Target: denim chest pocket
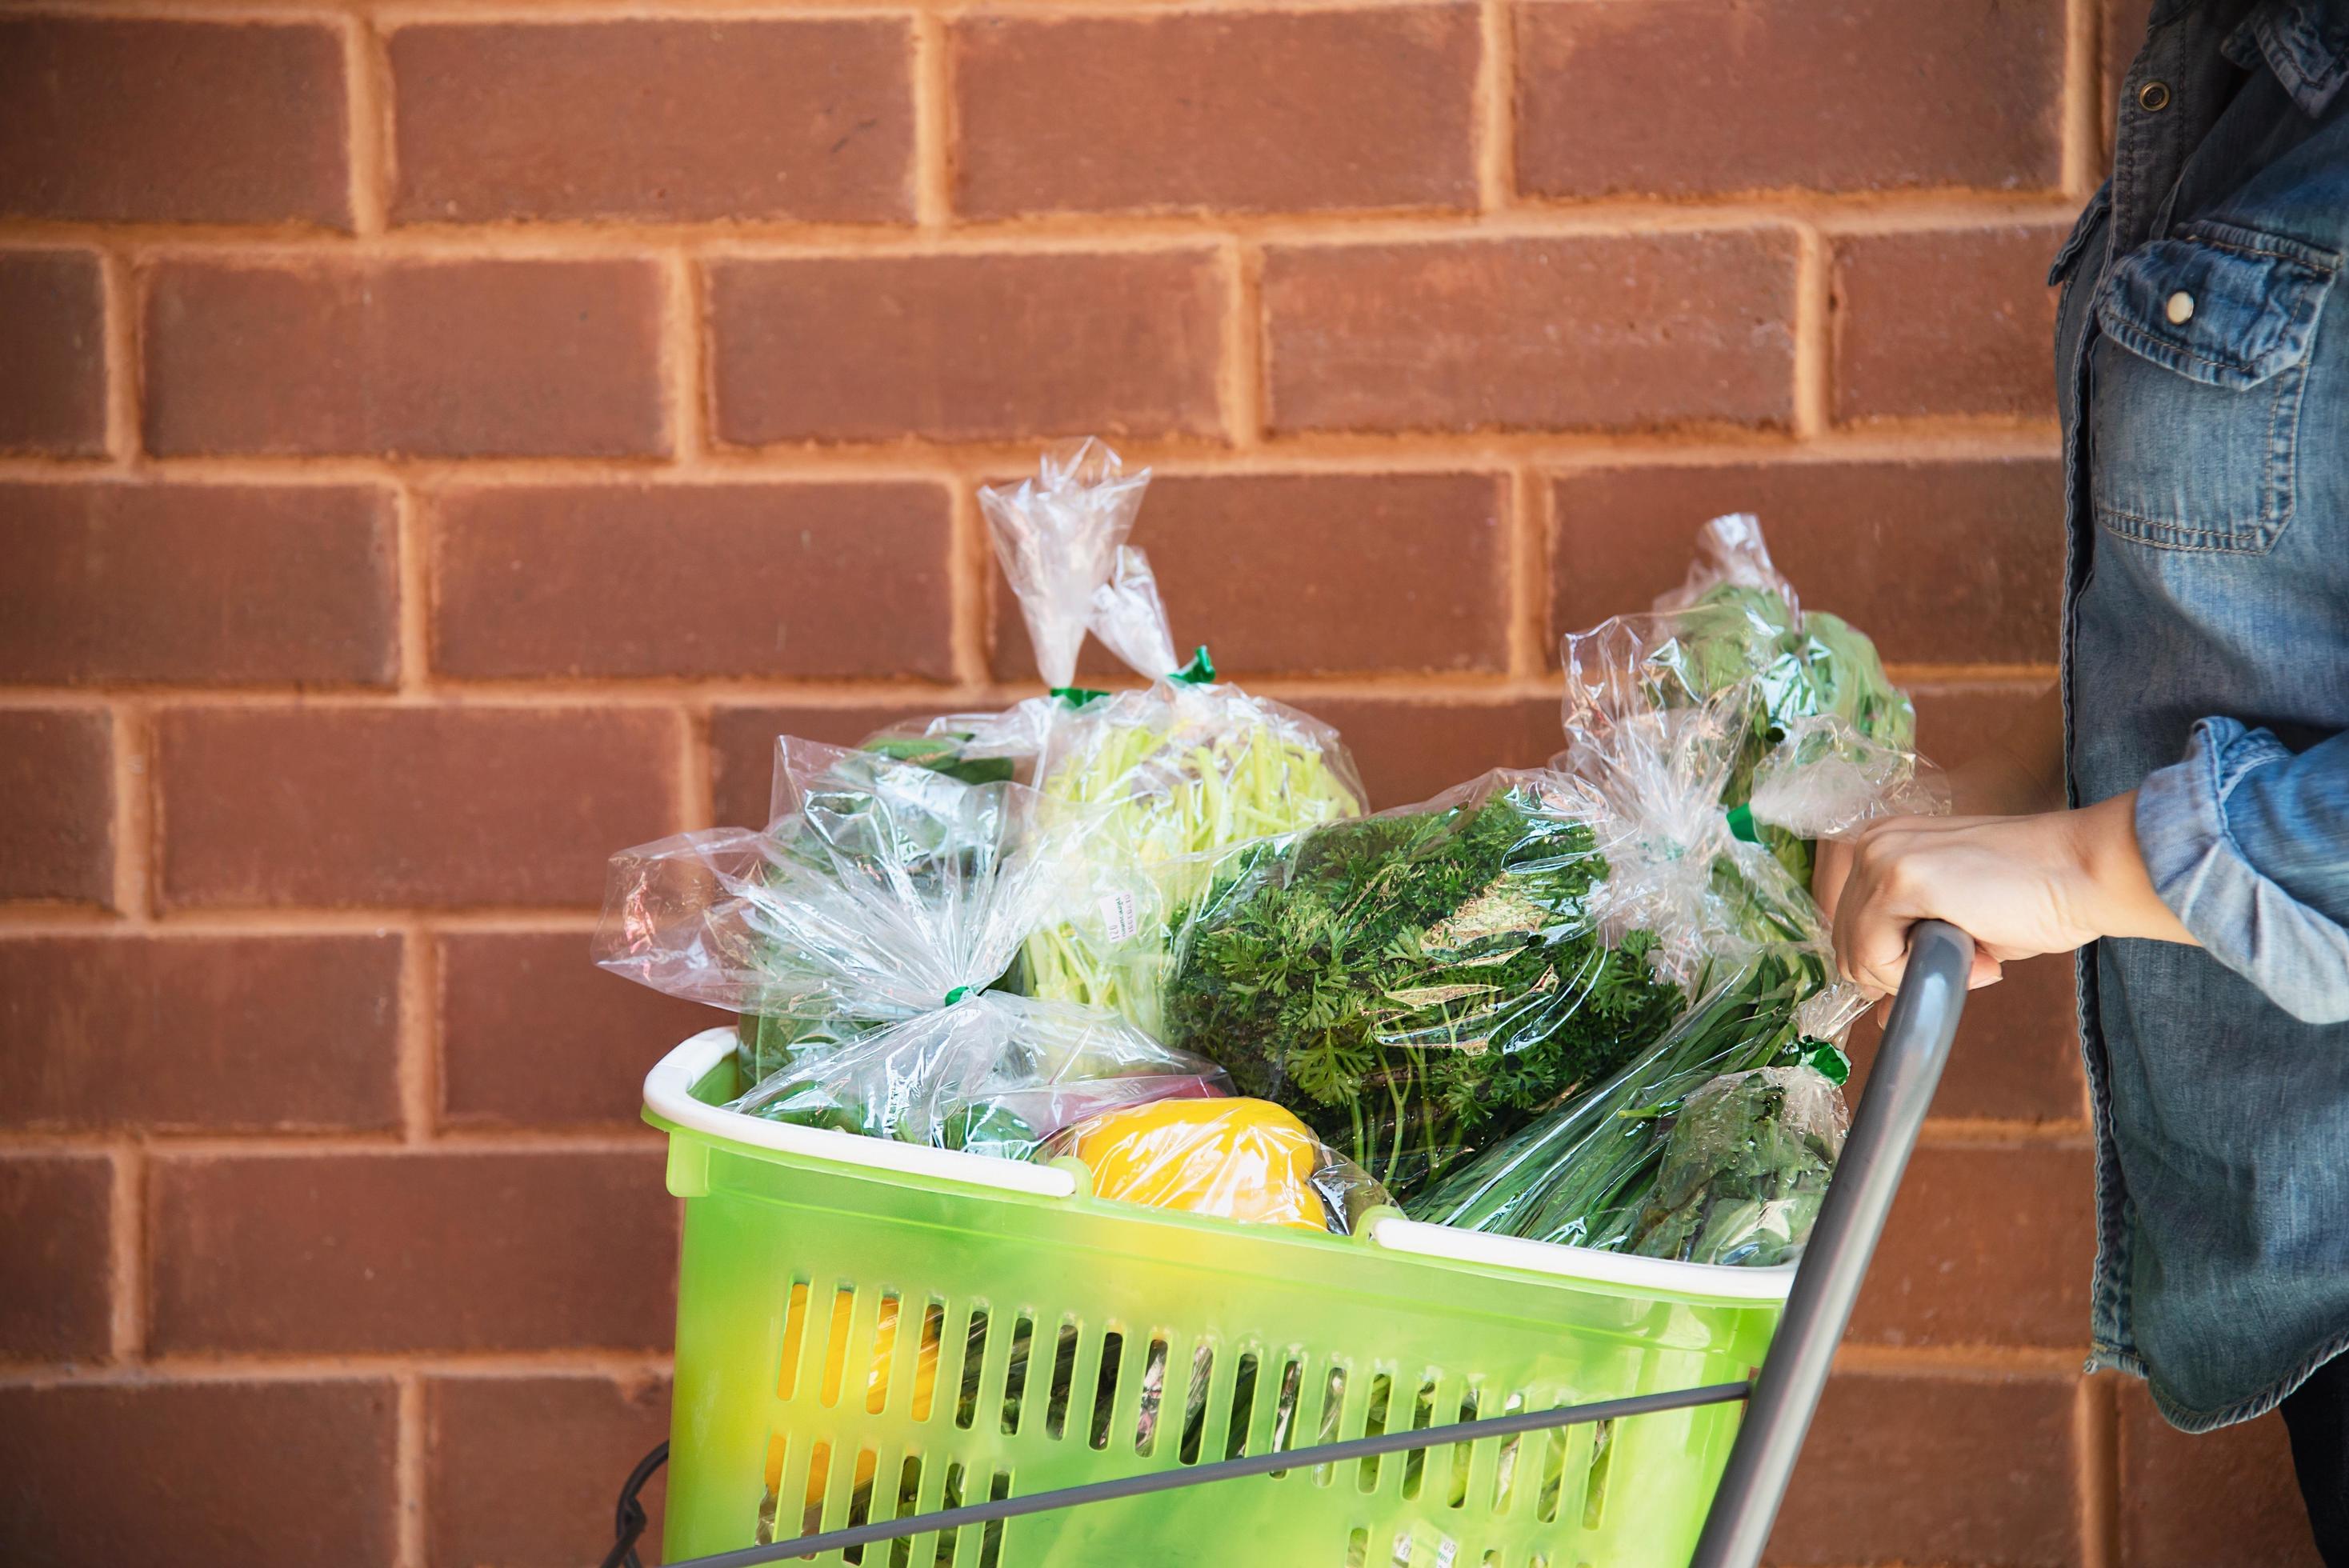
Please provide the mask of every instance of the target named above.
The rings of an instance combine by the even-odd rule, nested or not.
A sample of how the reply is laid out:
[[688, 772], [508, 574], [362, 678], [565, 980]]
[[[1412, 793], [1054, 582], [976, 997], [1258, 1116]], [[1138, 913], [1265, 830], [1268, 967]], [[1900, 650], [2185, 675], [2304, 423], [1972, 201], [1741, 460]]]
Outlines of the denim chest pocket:
[[2205, 222], [2137, 249], [2112, 263], [2095, 311], [2103, 342], [2096, 346], [2091, 402], [2094, 502], [2101, 525], [2116, 534], [2167, 549], [2247, 553], [2268, 552], [2292, 521], [2302, 394], [2319, 315], [2341, 260], [2331, 252], [2254, 231]]

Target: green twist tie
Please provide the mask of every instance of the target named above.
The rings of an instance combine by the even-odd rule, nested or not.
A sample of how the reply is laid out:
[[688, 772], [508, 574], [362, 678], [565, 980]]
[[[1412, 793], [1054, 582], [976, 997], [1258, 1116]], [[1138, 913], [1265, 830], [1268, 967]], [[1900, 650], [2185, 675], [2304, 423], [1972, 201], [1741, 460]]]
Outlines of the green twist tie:
[[1745, 842], [1757, 844], [1761, 842], [1749, 803], [1741, 803], [1727, 810], [1726, 817], [1729, 829], [1733, 838]]
[[1216, 672], [1207, 647], [1202, 644], [1196, 649], [1189, 663], [1171, 675], [1170, 680], [1194, 685], [1212, 683], [1216, 679]]
[[1833, 1083], [1840, 1087], [1847, 1081], [1850, 1069], [1849, 1060], [1843, 1051], [1833, 1043], [1820, 1042], [1806, 1054], [1804, 1060]]
[[1092, 702], [1106, 696], [1108, 693], [1103, 690], [1076, 686], [1050, 687], [1047, 694], [1075, 709], [1081, 709]]
[[942, 1006], [950, 1006], [964, 999], [969, 993], [970, 987], [967, 985], [957, 985], [947, 993]]

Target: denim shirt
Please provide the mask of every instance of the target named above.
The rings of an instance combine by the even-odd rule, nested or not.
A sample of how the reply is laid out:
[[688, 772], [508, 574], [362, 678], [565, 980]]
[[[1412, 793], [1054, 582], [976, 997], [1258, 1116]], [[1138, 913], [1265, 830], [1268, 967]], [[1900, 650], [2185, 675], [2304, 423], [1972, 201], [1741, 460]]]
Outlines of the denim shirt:
[[2147, 42], [2121, 88], [2114, 175], [2059, 254], [2058, 389], [2065, 437], [2068, 542], [2063, 652], [2069, 778], [2075, 804], [2137, 790], [2137, 832], [2157, 890], [2202, 946], [2106, 939], [2081, 954], [2081, 1017], [2097, 1140], [2099, 1253], [2092, 1300], [2092, 1362], [2146, 1375], [2163, 1415], [2192, 1431], [2261, 1414], [2349, 1342], [2349, 296], [2341, 281], [2349, 227], [2349, 0], [2158, 0]]

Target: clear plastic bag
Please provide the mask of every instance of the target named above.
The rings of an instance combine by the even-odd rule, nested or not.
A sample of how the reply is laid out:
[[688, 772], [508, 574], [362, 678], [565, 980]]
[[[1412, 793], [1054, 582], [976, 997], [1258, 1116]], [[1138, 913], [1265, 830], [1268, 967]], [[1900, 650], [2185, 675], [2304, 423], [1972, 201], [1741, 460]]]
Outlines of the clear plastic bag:
[[1223, 1093], [1223, 1076], [1210, 1065], [1167, 1049], [1114, 1015], [994, 991], [1028, 933], [1047, 921], [1097, 919], [1084, 906], [1119, 897], [1114, 863], [1080, 852], [1099, 820], [1055, 807], [1018, 784], [966, 785], [933, 770], [785, 737], [778, 745], [775, 820], [765, 830], [716, 830], [679, 835], [615, 856], [596, 950], [600, 965], [664, 992], [743, 1013], [739, 1109], [750, 1115], [947, 1148], [1022, 1158], [1062, 1126], [1103, 1109], [1169, 1096]]
[[[1714, 519], [1700, 531], [1697, 559], [1682, 586], [1659, 597], [1651, 613], [1619, 616], [1565, 638], [1565, 722], [1570, 743], [1559, 764], [1575, 769], [1577, 752], [1623, 718], [1713, 701], [1729, 692], [1743, 692], [1743, 727], [1720, 800], [1725, 808], [1747, 808], [1738, 825], [1778, 856], [1800, 883], [1809, 882], [1812, 841], [1890, 811], [1940, 810], [1936, 776], [1915, 758], [1915, 712], [1907, 696], [1891, 684], [1870, 640], [1835, 614], [1803, 609], [1792, 585], [1775, 571], [1754, 516], [1733, 514]], [[1844, 791], [1834, 812], [1796, 792], [1755, 799], [1770, 759], [1816, 761], [1823, 735], [1853, 764], [1839, 778]], [[1806, 788], [1823, 791], [1827, 775], [1814, 769]], [[1807, 750], [1803, 758], [1782, 750], [1792, 742]], [[1840, 820], [1841, 829], [1817, 830], [1821, 820]], [[1886, 792], [1870, 795], [1862, 788], [1872, 779]]]
[[[1096, 439], [1056, 445], [1044, 455], [1037, 476], [1009, 488], [983, 487], [978, 495], [998, 557], [1027, 624], [1039, 667], [1051, 693], [1021, 700], [999, 713], [960, 713], [886, 727], [862, 742], [863, 748], [947, 774], [964, 782], [1032, 781], [1033, 764], [1052, 727], [1074, 707], [1096, 695], [1074, 687], [1078, 658], [1090, 625], [1122, 656], [1155, 675], [1175, 667], [1170, 640], [1160, 652], [1148, 644], [1150, 612], [1124, 608], [1144, 594], [1154, 607], [1156, 588], [1145, 563], [1124, 545], [1151, 477], [1147, 468], [1129, 474], [1116, 454]], [[1161, 610], [1154, 618], [1163, 637], [1164, 617]]]
[[1709, 1264], [1766, 1266], [1796, 1260], [1806, 1243], [1830, 1182], [1850, 1121], [1837, 1082], [1808, 1064], [1766, 1068], [1716, 1077], [1688, 1096], [1663, 1140], [1655, 1188], [1639, 1215], [1630, 1250], [1644, 1255]]
[[1349, 1233], [1368, 1209], [1391, 1201], [1359, 1168], [1330, 1150], [1288, 1111], [1268, 1101], [1247, 1099], [1166, 1100], [1108, 1112], [1066, 1129], [1047, 1148], [1046, 1154], [1077, 1157], [1090, 1168], [1094, 1196], [1254, 1223]]
[[[1162, 1038], [1225, 1066], [1242, 1093], [1276, 1100], [1402, 1199], [1475, 1152], [1637, 1061], [1753, 951], [1816, 938], [1816, 910], [1772, 857], [1733, 835], [1717, 797], [1734, 747], [1741, 693], [1695, 707], [1653, 711], [1614, 727], [1578, 776], [1552, 770], [1498, 770], [1417, 806], [1262, 841], [1212, 861], [1176, 928], [1162, 1011]], [[1802, 970], [1805, 994], [1827, 983], [1823, 952], [1811, 951]]]
[[[1106, 856], [1149, 871], [1245, 841], [1361, 814], [1366, 801], [1358, 774], [1333, 729], [1294, 709], [1216, 681], [1204, 648], [1182, 669], [1157, 583], [1144, 552], [1123, 542], [1148, 472], [1128, 475], [1111, 450], [1092, 440], [1049, 457], [1039, 479], [981, 493], [999, 553], [1021, 601], [1047, 682], [1062, 688], [1073, 678], [1075, 652], [1087, 628], [1148, 685], [1110, 695], [1069, 690], [1041, 734], [1036, 784], [1050, 799], [1106, 810], [1107, 830], [1092, 845]], [[1041, 932], [1027, 948], [1025, 988], [1038, 996], [1116, 1009], [1150, 1028], [1164, 954], [1152, 913], [1166, 903], [1141, 905], [1131, 931], [1104, 946], [1078, 928]], [[1074, 595], [1034, 587], [1054, 549], [1075, 551], [1101, 565], [1080, 614]]]
[[[1658, 1042], [1609, 1080], [1482, 1152], [1404, 1204], [1413, 1218], [1495, 1233], [1609, 1251], [1625, 1250], [1647, 1230], [1641, 1218], [1656, 1197], [1671, 1120], [1695, 1094], [1723, 1075], [1806, 1065], [1831, 1081], [1847, 1070], [1839, 1044], [1867, 1003], [1855, 990], [1826, 980], [1828, 955], [1822, 947], [1788, 944], [1762, 947], [1716, 969], [1699, 1001]], [[1754, 1261], [1752, 1255], [1704, 1261]]]

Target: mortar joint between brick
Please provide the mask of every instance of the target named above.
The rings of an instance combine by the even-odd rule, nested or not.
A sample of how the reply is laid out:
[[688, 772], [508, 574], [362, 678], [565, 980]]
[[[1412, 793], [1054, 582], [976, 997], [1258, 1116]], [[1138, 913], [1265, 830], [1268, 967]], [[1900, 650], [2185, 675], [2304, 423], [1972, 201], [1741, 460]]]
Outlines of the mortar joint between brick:
[[152, 723], [144, 703], [117, 698], [109, 708], [113, 768], [114, 811], [112, 820], [114, 864], [113, 900], [119, 924], [141, 928], [151, 923], [156, 906], [156, 868], [159, 862], [160, 817], [158, 804]]
[[397, 1374], [398, 1399], [394, 1495], [396, 1562], [400, 1568], [428, 1568], [427, 1494], [427, 1412], [422, 1374], [411, 1368]]
[[941, 230], [953, 222], [953, 173], [957, 118], [954, 109], [948, 17], [926, 5], [912, 15], [909, 41], [915, 153], [911, 173], [916, 223], [924, 230]]
[[2064, 79], [2060, 111], [2060, 179], [2066, 194], [2083, 201], [2099, 181], [2103, 130], [2103, 20], [2099, 0], [2066, 0]]
[[1474, 92], [1473, 151], [1481, 211], [1497, 212], [1516, 204], [1516, 92], [1512, 0], [1482, 0], [1480, 10], [1480, 57]]
[[396, 1024], [396, 1079], [399, 1106], [399, 1132], [401, 1143], [417, 1148], [433, 1142], [439, 1130], [441, 1073], [437, 931], [427, 920], [411, 920], [402, 923], [401, 961], [397, 987], [398, 1015]]
[[368, 9], [361, 6], [345, 19], [346, 162], [352, 234], [362, 239], [378, 236], [387, 232], [396, 167], [393, 88], [386, 40]]
[[142, 1148], [135, 1139], [118, 1140], [111, 1149], [109, 1232], [109, 1359], [119, 1366], [136, 1363], [144, 1357], [147, 1335], [147, 1170]]
[[1810, 223], [1793, 224], [1795, 240], [1794, 392], [1793, 434], [1800, 440], [1814, 440], [1833, 428], [1833, 347], [1832, 250], [1830, 242]]
[[706, 366], [708, 362], [707, 323], [699, 265], [690, 252], [681, 248], [667, 255], [663, 311], [662, 353], [671, 428], [671, 449], [678, 467], [699, 468], [710, 449]]

